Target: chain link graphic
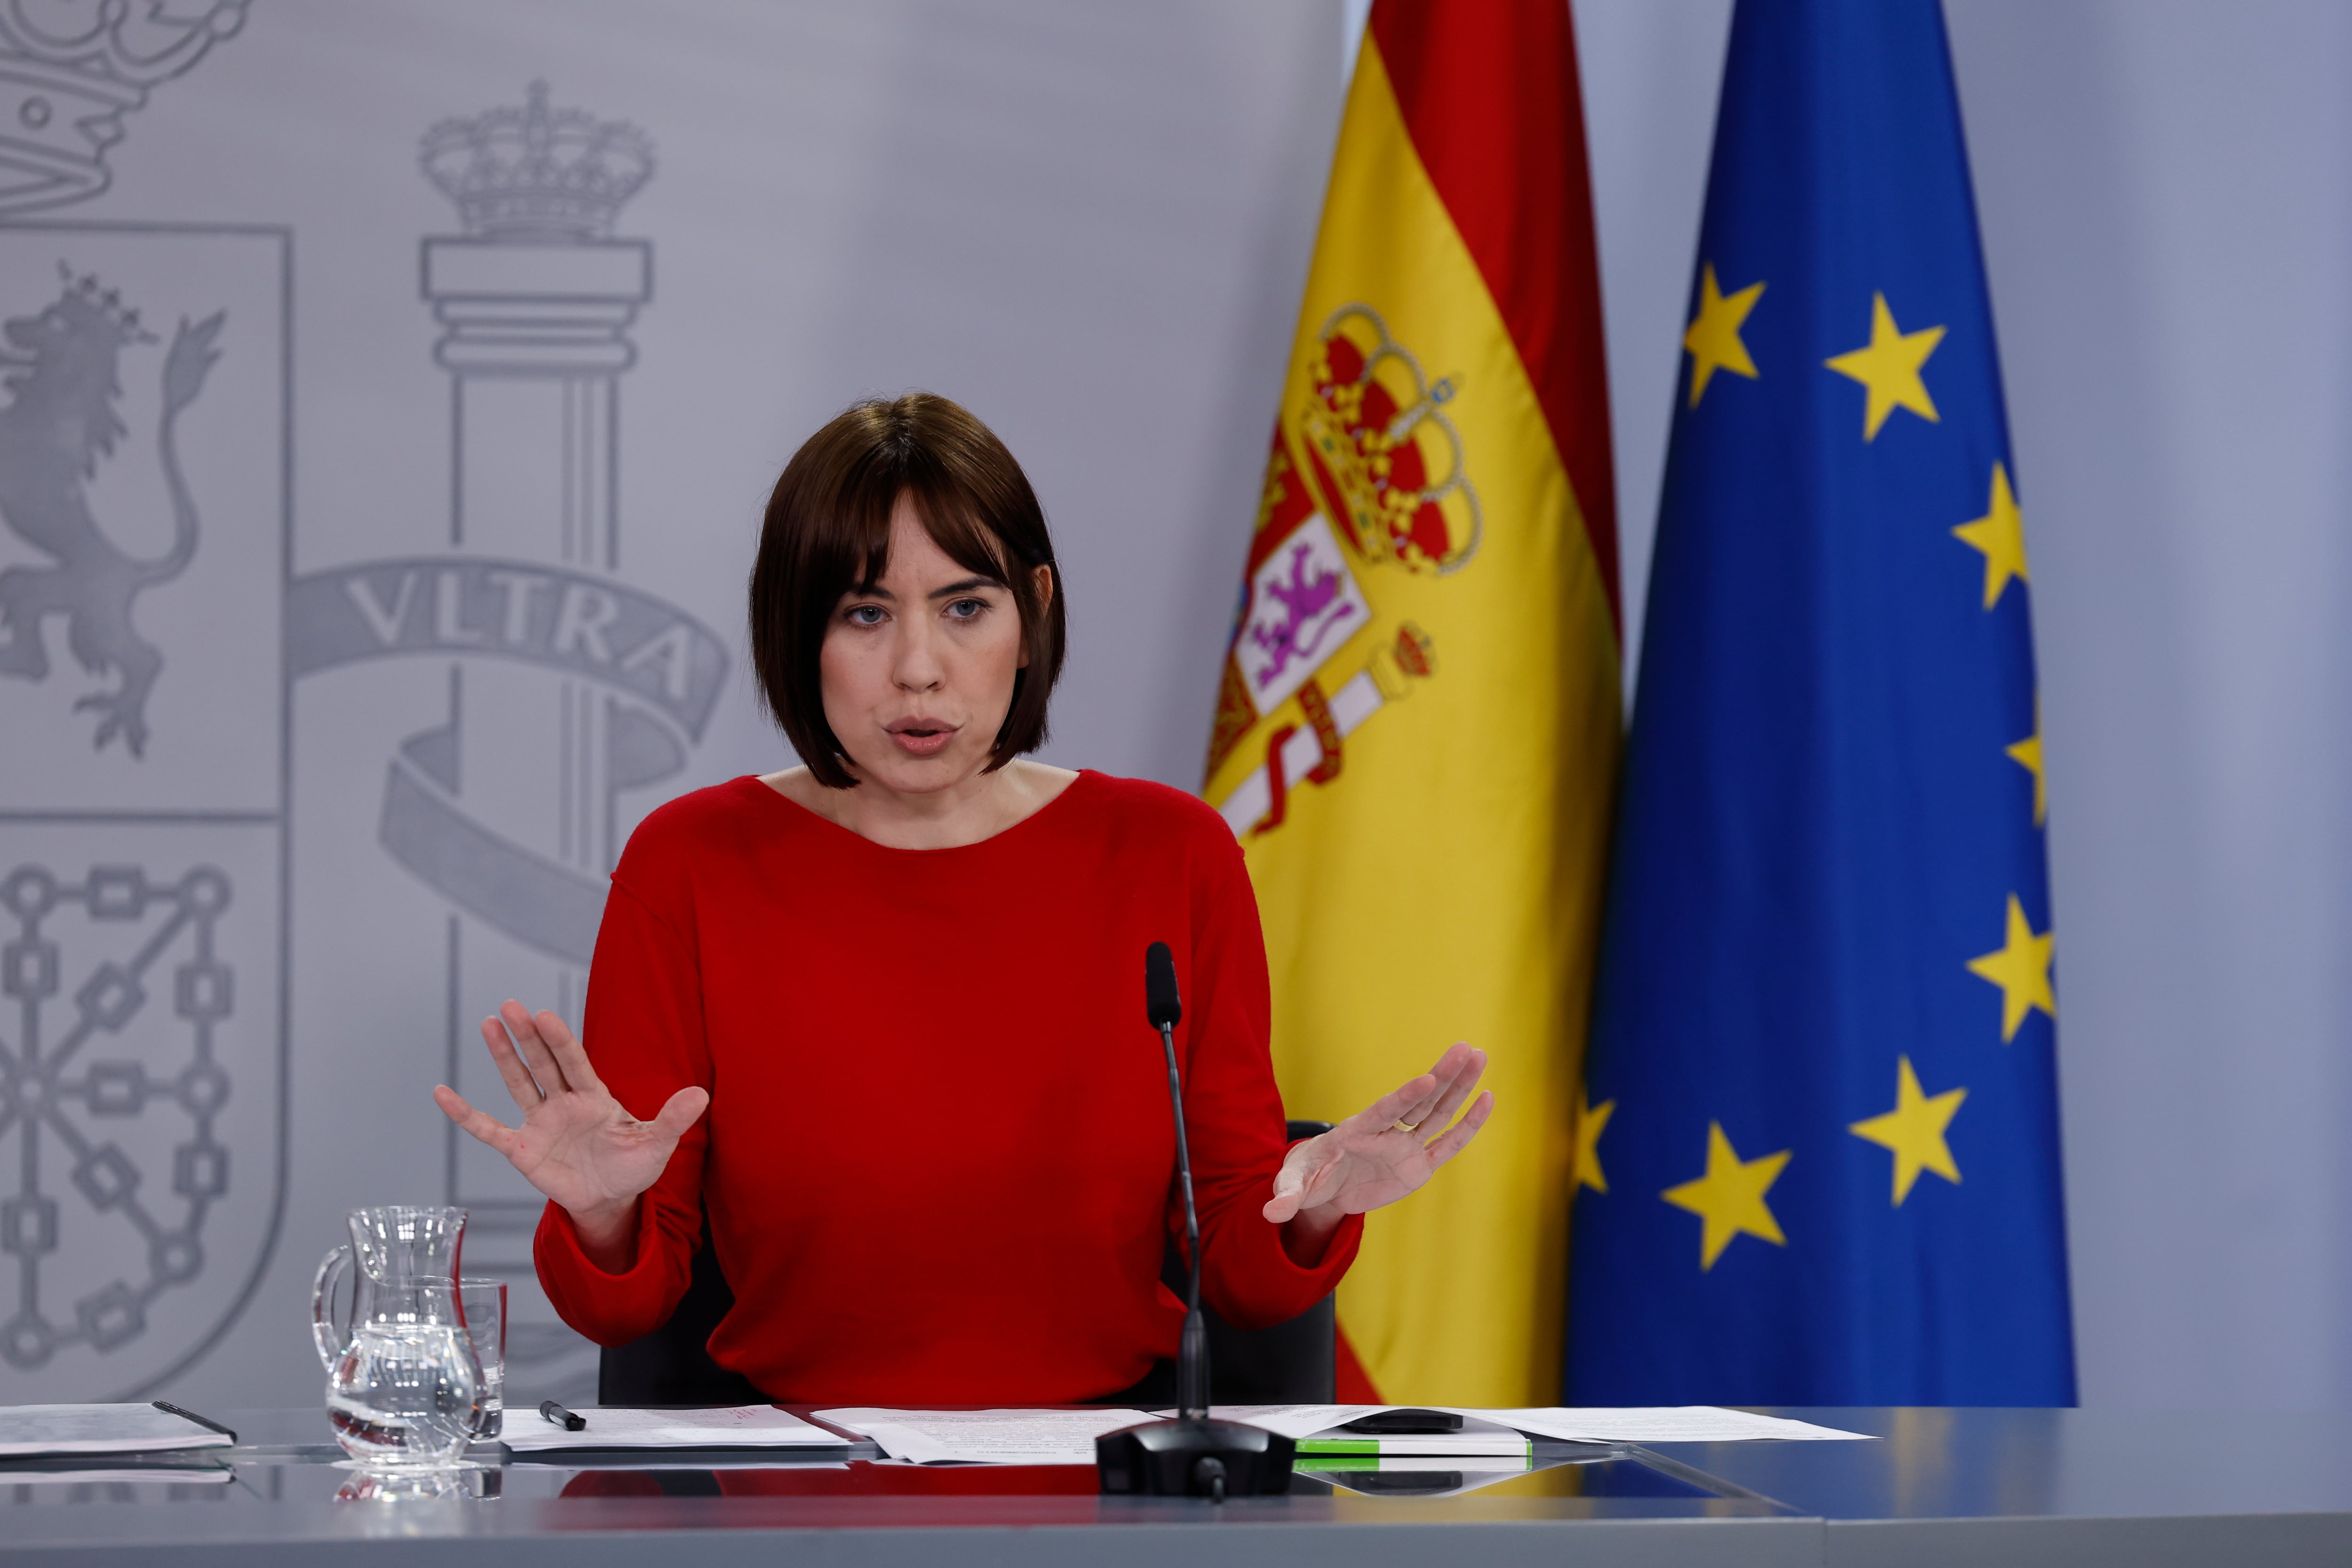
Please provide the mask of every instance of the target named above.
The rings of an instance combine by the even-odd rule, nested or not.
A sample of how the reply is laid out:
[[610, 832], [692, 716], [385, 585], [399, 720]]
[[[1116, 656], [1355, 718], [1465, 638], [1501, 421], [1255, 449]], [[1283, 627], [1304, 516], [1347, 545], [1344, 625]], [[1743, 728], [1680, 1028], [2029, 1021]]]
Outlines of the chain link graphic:
[[[196, 867], [173, 882], [152, 882], [139, 866], [93, 865], [79, 883], [66, 883], [46, 868], [22, 864], [0, 883], [0, 909], [16, 923], [13, 936], [0, 946], [0, 993], [16, 1011], [15, 1038], [0, 1037], [0, 1140], [16, 1133], [19, 1165], [12, 1195], [0, 1200], [0, 1250], [16, 1269], [16, 1310], [0, 1328], [0, 1357], [21, 1370], [42, 1366], [58, 1349], [81, 1342], [104, 1352], [142, 1334], [150, 1304], [166, 1289], [194, 1280], [205, 1263], [200, 1232], [209, 1206], [228, 1191], [229, 1151], [215, 1138], [215, 1119], [230, 1096], [230, 1079], [215, 1058], [214, 1031], [234, 1010], [233, 971], [215, 954], [215, 927], [232, 895], [229, 878], [215, 867]], [[61, 1211], [43, 1175], [68, 1161], [68, 1182], [99, 1217], [131, 1227], [144, 1243], [146, 1279], [117, 1279], [73, 1303], [69, 1321], [56, 1321], [42, 1309], [42, 1262], [60, 1246]], [[142, 1193], [147, 1176], [99, 1124], [145, 1114], [154, 1101], [187, 1116], [193, 1131], [173, 1150], [171, 1191], [182, 1208], [178, 1225], [168, 1224]], [[69, 995], [65, 993], [61, 946], [43, 927], [59, 907], [71, 905], [93, 922], [154, 922], [128, 961], [101, 961]], [[188, 1029], [188, 1058], [176, 1072], [160, 1073], [147, 1062], [95, 1054], [145, 1010], [167, 954], [185, 955], [169, 970], [171, 1011]]]

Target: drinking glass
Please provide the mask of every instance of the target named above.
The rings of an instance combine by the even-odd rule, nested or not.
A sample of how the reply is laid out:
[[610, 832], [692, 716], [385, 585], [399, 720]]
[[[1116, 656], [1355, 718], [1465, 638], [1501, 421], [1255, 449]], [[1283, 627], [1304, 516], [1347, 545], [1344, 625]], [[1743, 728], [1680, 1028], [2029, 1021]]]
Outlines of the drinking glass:
[[459, 1284], [461, 1320], [472, 1342], [481, 1370], [471, 1434], [475, 1440], [497, 1440], [502, 1434], [503, 1392], [508, 1284], [503, 1280], [485, 1279], [461, 1279]]

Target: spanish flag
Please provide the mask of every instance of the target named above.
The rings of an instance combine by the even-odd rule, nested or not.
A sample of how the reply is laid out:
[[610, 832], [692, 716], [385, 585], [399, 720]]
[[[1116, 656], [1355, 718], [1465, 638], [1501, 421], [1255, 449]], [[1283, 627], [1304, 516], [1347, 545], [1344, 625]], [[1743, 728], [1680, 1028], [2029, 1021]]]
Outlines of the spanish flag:
[[1621, 722], [1612, 479], [1591, 203], [1570, 14], [1562, 0], [1376, 0], [1347, 104], [1220, 693], [1203, 791], [1244, 843], [1265, 924], [1273, 984], [1275, 1065], [1291, 1114], [1338, 1120], [1423, 1070], [1456, 1039], [1486, 1048], [1496, 1113], [1477, 1142], [1422, 1194], [1376, 1215], [1339, 1299], [1342, 1398], [1507, 1407], [1557, 1399], [1572, 1127]]

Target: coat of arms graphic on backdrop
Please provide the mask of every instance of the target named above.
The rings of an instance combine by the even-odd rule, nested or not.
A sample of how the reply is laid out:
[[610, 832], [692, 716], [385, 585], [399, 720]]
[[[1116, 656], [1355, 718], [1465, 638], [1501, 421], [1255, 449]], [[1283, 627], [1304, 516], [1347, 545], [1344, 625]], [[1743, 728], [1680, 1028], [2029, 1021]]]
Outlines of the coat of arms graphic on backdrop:
[[286, 736], [279, 628], [288, 536], [288, 234], [272, 228], [27, 222], [22, 215], [96, 195], [109, 184], [104, 155], [154, 86], [186, 70], [243, 22], [244, 0], [182, 7], [0, 4], [0, 1402], [82, 1399], [149, 1388], [199, 1357], [244, 1308], [271, 1248], [283, 1195], [286, 1071], [283, 996]]
[[1432, 380], [1371, 308], [1358, 303], [1337, 310], [1322, 327], [1309, 389], [1277, 428], [1247, 566], [1246, 587], [1226, 659], [1206, 771], [1213, 780], [1237, 750], [1262, 749], [1262, 765], [1244, 775], [1216, 805], [1238, 836], [1277, 831], [1287, 816], [1290, 792], [1338, 779], [1344, 765], [1346, 736], [1437, 670], [1435, 644], [1413, 621], [1379, 613], [1378, 574], [1392, 571], [1444, 578], [1471, 564], [1484, 530], [1478, 495], [1465, 470], [1462, 439], [1444, 409], [1457, 389], [1453, 378]]

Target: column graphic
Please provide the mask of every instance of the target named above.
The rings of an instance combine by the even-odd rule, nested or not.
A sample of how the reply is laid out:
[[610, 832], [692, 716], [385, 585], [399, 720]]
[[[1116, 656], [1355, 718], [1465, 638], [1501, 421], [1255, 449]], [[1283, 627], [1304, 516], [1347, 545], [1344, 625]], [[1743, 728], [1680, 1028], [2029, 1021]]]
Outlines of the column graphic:
[[[288, 605], [295, 675], [381, 656], [425, 656], [438, 661], [446, 693], [446, 720], [402, 742], [388, 764], [379, 837], [387, 853], [446, 900], [446, 1079], [472, 1101], [509, 1115], [509, 1098], [480, 1045], [475, 1023], [509, 996], [557, 1010], [577, 1026], [626, 795], [677, 776], [704, 730], [724, 675], [725, 646], [693, 618], [620, 582], [619, 380], [635, 360], [629, 331], [652, 292], [652, 243], [611, 234], [621, 206], [653, 174], [653, 146], [635, 127], [551, 105], [545, 84], [533, 84], [524, 105], [438, 123], [424, 138], [423, 170], [456, 204], [463, 232], [423, 241], [422, 291], [442, 330], [433, 353], [451, 376], [448, 553], [357, 564], [297, 580]], [[467, 1268], [514, 1282], [509, 1357], [534, 1386], [572, 1385], [590, 1363], [587, 1343], [559, 1325], [533, 1285], [529, 1240], [542, 1203], [498, 1155], [450, 1128], [445, 1158], [447, 1199], [470, 1210]]]
[[[425, 241], [423, 290], [444, 330], [435, 357], [452, 375], [451, 547], [470, 554], [544, 560], [587, 574], [617, 569], [617, 381], [636, 357], [626, 331], [651, 293], [651, 244], [610, 237], [617, 211], [653, 173], [652, 144], [634, 127], [551, 107], [545, 83], [533, 83], [525, 106], [440, 123], [425, 138], [424, 171], [457, 205], [465, 234]], [[578, 1022], [586, 970], [571, 933], [593, 928], [614, 858], [617, 792], [676, 773], [685, 754], [670, 731], [602, 682], [477, 661], [451, 667], [449, 729], [434, 739], [450, 772], [441, 782], [475, 821], [569, 876], [515, 878], [505, 908], [453, 920], [451, 986], [470, 1018], [511, 994]], [[556, 595], [519, 575], [501, 582], [500, 629], [528, 622], [546, 595], [551, 645], [584, 652], [607, 643], [618, 602], [587, 581]], [[453, 1198], [475, 1209], [477, 1232], [534, 1223], [539, 1205], [495, 1157], [465, 1141], [453, 1147]], [[451, 1069], [469, 1095], [486, 1083], [471, 1027], [461, 1026]]]

